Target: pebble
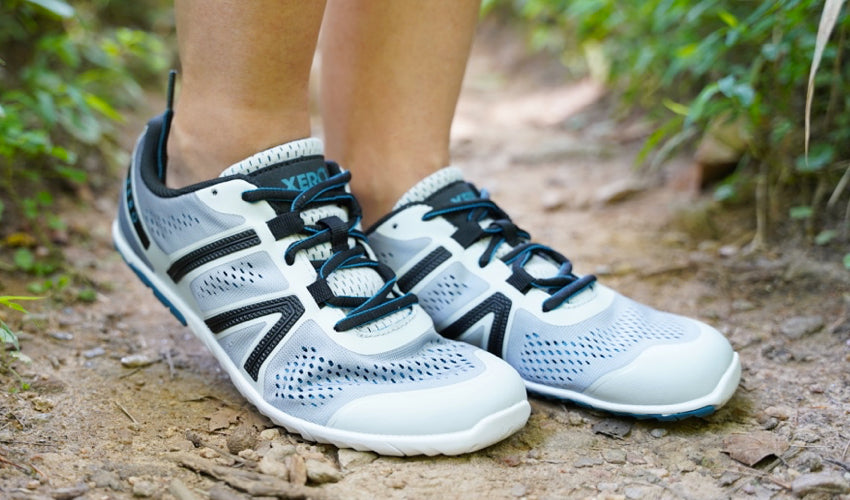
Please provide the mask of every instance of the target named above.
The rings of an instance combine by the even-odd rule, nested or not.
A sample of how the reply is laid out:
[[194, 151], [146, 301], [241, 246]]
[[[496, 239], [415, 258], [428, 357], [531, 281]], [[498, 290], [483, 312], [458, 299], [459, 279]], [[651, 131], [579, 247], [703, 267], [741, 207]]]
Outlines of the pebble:
[[199, 454], [202, 458], [211, 459], [217, 458], [221, 455], [220, 454], [211, 448], [206, 447], [201, 450]]
[[787, 420], [796, 413], [794, 409], [784, 406], [770, 406], [764, 409], [764, 414], [770, 417], [773, 417], [782, 420]]
[[289, 481], [294, 484], [299, 485], [305, 485], [308, 479], [305, 461], [301, 455], [293, 454], [286, 457], [286, 464], [289, 471]]
[[288, 467], [285, 462], [274, 457], [274, 453], [267, 453], [259, 462], [258, 467], [259, 471], [265, 474], [277, 477], [282, 479], [288, 481], [290, 476]]
[[817, 315], [811, 316], [798, 316], [787, 319], [780, 326], [780, 332], [787, 337], [793, 339], [798, 339], [806, 335], [814, 333], [822, 329], [824, 325], [824, 320], [822, 316]]
[[102, 356], [106, 353], [105, 349], [102, 347], [98, 347], [91, 349], [87, 350], [82, 353], [85, 358], [90, 359], [97, 357]]
[[85, 495], [89, 490], [89, 487], [85, 484], [81, 483], [74, 486], [56, 489], [51, 492], [50, 495], [54, 500], [68, 500]]
[[721, 486], [729, 486], [731, 485], [741, 478], [741, 475], [730, 471], [725, 471], [720, 477], [718, 481]]
[[603, 457], [606, 462], [613, 464], [624, 464], [626, 461], [626, 454], [624, 450], [618, 449], [607, 449], [602, 452]]
[[61, 331], [59, 332], [53, 332], [49, 334], [50, 337], [57, 340], [66, 341], [73, 340], [73, 334], [72, 334], [68, 332]]
[[797, 458], [798, 466], [802, 468], [804, 471], [811, 472], [819, 472], [823, 467], [822, 457], [810, 451], [803, 451]]
[[668, 433], [667, 429], [661, 428], [655, 428], [650, 431], [650, 435], [655, 438], [660, 438], [665, 437]]
[[133, 491], [133, 496], [140, 497], [150, 497], [154, 496], [157, 492], [157, 485], [152, 481], [144, 479], [130, 478], [133, 486], [132, 493]]
[[597, 203], [605, 205], [618, 203], [627, 199], [638, 193], [646, 190], [647, 186], [645, 182], [632, 178], [623, 178], [610, 183], [596, 190], [594, 199]]
[[617, 438], [623, 438], [629, 434], [632, 427], [631, 423], [623, 420], [608, 418], [606, 418], [593, 425], [592, 428], [593, 432]]
[[803, 428], [798, 430], [794, 434], [794, 439], [808, 443], [813, 443], [818, 441], [822, 438], [817, 432], [810, 428]]
[[619, 483], [605, 482], [601, 482], [597, 484], [597, 489], [601, 492], [611, 492], [616, 491], [619, 487]]
[[239, 454], [242, 450], [252, 449], [257, 443], [257, 434], [253, 427], [249, 425], [238, 425], [227, 438], [226, 443], [228, 451], [233, 454]]
[[517, 484], [512, 487], [510, 491], [511, 495], [515, 497], [522, 497], [526, 495], [528, 490], [528, 489], [525, 485], [521, 484]]
[[733, 302], [732, 307], [733, 311], [740, 312], [744, 312], [753, 310], [756, 308], [755, 304], [749, 301], [740, 299]]
[[161, 358], [148, 354], [132, 354], [121, 358], [121, 364], [126, 368], [138, 368], [148, 366], [158, 361]]
[[647, 498], [647, 493], [646, 488], [641, 487], [637, 486], [629, 486], [624, 489], [624, 494], [626, 498], [632, 500], [636, 500], [640, 499]]
[[324, 460], [308, 459], [305, 462], [307, 473], [307, 478], [313, 483], [318, 484], [322, 484], [334, 482], [338, 482], [342, 477], [341, 471], [332, 464]]
[[793, 481], [791, 487], [793, 494], [800, 496], [804, 496], [810, 493], [819, 492], [833, 494], [841, 494], [850, 493], [850, 485], [840, 472], [829, 471], [829, 472], [810, 473], [801, 476]]
[[279, 438], [280, 436], [279, 430], [275, 428], [269, 428], [271, 429], [266, 429], [260, 432], [259, 437], [260, 440], [269, 441], [273, 441]]
[[350, 470], [364, 466], [374, 461], [377, 457], [376, 453], [352, 450], [345, 448], [338, 449], [338, 460], [341, 467], [345, 470]]
[[576, 468], [590, 467], [603, 464], [605, 462], [601, 458], [595, 457], [581, 457], [572, 465]]

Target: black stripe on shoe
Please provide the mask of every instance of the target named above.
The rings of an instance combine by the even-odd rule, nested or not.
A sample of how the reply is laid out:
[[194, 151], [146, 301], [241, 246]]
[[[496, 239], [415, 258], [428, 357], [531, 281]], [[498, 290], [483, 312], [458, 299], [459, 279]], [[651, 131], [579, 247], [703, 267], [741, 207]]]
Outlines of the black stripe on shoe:
[[225, 256], [260, 244], [260, 240], [254, 230], [248, 230], [241, 233], [229, 236], [204, 246], [191, 252], [176, 260], [168, 269], [167, 273], [172, 279], [176, 283], [191, 271], [203, 265]]
[[244, 322], [275, 313], [280, 313], [281, 317], [269, 330], [255, 347], [245, 362], [244, 367], [253, 380], [257, 381], [260, 368], [275, 348], [288, 333], [304, 312], [304, 307], [296, 296], [288, 296], [242, 307], [213, 316], [205, 321], [210, 330], [217, 333]]
[[147, 250], [150, 245], [150, 241], [141, 223], [135, 202], [133, 194], [131, 177], [132, 169], [129, 169], [127, 178], [125, 184], [125, 200], [130, 220], [143, 247]]
[[439, 266], [451, 257], [451, 253], [441, 246], [431, 252], [414, 266], [398, 280], [398, 285], [401, 290], [405, 292], [409, 291], [418, 283]]
[[507, 325], [512, 303], [505, 295], [497, 292], [482, 302], [459, 319], [444, 329], [440, 331], [441, 335], [451, 339], [456, 339], [484, 317], [489, 314], [493, 313], [494, 317], [487, 343], [487, 350], [498, 357], [502, 357], [502, 351]]

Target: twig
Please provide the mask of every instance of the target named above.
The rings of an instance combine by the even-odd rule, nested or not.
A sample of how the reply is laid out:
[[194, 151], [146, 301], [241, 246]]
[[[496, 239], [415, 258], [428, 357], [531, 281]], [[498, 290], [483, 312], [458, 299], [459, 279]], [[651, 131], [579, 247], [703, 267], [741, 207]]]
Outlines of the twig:
[[118, 375], [118, 379], [123, 379], [131, 376], [137, 373], [142, 370], [142, 367], [138, 367], [130, 371], [119, 376]]
[[845, 458], [848, 451], [849, 448], [850, 450], [850, 440], [848, 440], [848, 441], [844, 448], [841, 457], [842, 462]]
[[182, 453], [175, 456], [176, 461], [182, 466], [222, 481], [235, 488], [254, 496], [267, 496], [290, 499], [322, 499], [327, 498], [323, 491], [317, 488], [293, 484], [273, 476], [256, 472], [217, 465], [189, 454]]
[[841, 461], [829, 458], [824, 458], [823, 461], [836, 465], [844, 469], [845, 471], [850, 472], [850, 464], [845, 463]]
[[130, 418], [133, 423], [137, 425], [139, 424], [137, 420], [129, 413], [127, 409], [122, 406], [118, 401], [114, 400], [113, 401], [120, 410], [129, 418]]
[[2, 455], [0, 455], [0, 463], [7, 464], [12, 466], [28, 474], [30, 474], [32, 471], [21, 465], [11, 461]]

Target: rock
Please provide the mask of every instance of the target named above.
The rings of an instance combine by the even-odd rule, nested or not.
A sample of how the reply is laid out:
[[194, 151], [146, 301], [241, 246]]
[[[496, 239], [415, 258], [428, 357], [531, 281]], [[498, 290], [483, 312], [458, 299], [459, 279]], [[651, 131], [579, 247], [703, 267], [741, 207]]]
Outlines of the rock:
[[229, 452], [233, 454], [239, 454], [242, 450], [252, 449], [257, 443], [257, 433], [252, 425], [238, 425], [227, 438], [226, 443]]
[[596, 433], [605, 435], [616, 438], [623, 438], [629, 434], [633, 424], [624, 420], [610, 418], [606, 418], [597, 423], [592, 426], [592, 430]]
[[305, 461], [301, 455], [293, 454], [286, 458], [286, 464], [289, 471], [290, 482], [297, 485], [305, 485], [308, 479]]
[[801, 497], [811, 493], [819, 492], [836, 495], [850, 493], [850, 485], [840, 472], [831, 471], [829, 472], [822, 472], [805, 474], [794, 480], [791, 485], [792, 492], [796, 495]]
[[768, 416], [776, 418], [780, 420], [787, 420], [791, 417], [796, 413], [794, 409], [784, 406], [770, 406], [764, 409], [764, 414]]
[[594, 200], [599, 204], [605, 205], [614, 204], [625, 200], [647, 189], [646, 183], [638, 179], [630, 178], [619, 179], [600, 188], [595, 193]]
[[269, 428], [271, 429], [266, 429], [260, 432], [259, 437], [260, 440], [269, 441], [273, 441], [279, 438], [280, 436], [279, 430], [275, 428]]
[[345, 448], [338, 449], [338, 460], [341, 467], [345, 470], [350, 470], [364, 466], [374, 461], [377, 457], [376, 453], [359, 451]]
[[510, 494], [515, 497], [522, 497], [526, 495], [528, 490], [526, 486], [522, 484], [517, 484], [512, 487], [510, 491]]
[[106, 352], [103, 347], [97, 347], [92, 349], [87, 350], [82, 353], [86, 359], [91, 359], [96, 357], [103, 356]]
[[779, 327], [781, 333], [787, 337], [793, 339], [798, 339], [802, 337], [816, 332], [822, 329], [824, 325], [824, 320], [822, 316], [818, 315], [812, 316], [798, 316], [787, 319]]
[[794, 439], [800, 441], [807, 443], [813, 443], [819, 441], [821, 438], [820, 434], [810, 427], [805, 427], [798, 430], [794, 433]]
[[724, 487], [729, 486], [733, 484], [742, 477], [741, 475], [730, 471], [725, 471], [720, 477], [718, 481], [719, 485]]
[[246, 460], [259, 461], [261, 458], [257, 451], [253, 449], [244, 449], [238, 453], [238, 456]]
[[92, 473], [88, 480], [90, 482], [94, 483], [94, 487], [99, 488], [108, 488], [117, 491], [122, 491], [123, 487], [123, 484], [118, 473], [113, 471], [99, 470]]
[[133, 354], [121, 358], [121, 364], [126, 368], [139, 368], [148, 366], [159, 361], [160, 357], [150, 354]]
[[819, 472], [823, 467], [822, 457], [810, 451], [803, 451], [797, 458], [798, 466], [805, 471], [810, 472]]
[[648, 498], [647, 489], [639, 486], [627, 486], [624, 490], [624, 494], [627, 499], [632, 500], [636, 500], [646, 498]]
[[602, 453], [604, 460], [609, 463], [614, 464], [624, 464], [626, 461], [626, 454], [624, 450], [618, 449], [605, 449]]
[[146, 479], [130, 478], [130, 481], [133, 487], [132, 490], [133, 496], [146, 498], [156, 496], [158, 488], [157, 484], [150, 480]]
[[50, 337], [56, 340], [65, 341], [69, 341], [74, 339], [73, 334], [72, 334], [68, 332], [60, 331], [58, 332], [54, 332], [49, 334]]
[[304, 460], [305, 462], [307, 473], [307, 477], [309, 481], [315, 484], [322, 484], [334, 482], [338, 482], [342, 477], [341, 471], [332, 464], [324, 460], [311, 459]]
[[572, 465], [576, 468], [593, 467], [591, 466], [600, 465], [604, 463], [604, 462], [601, 458], [595, 457], [581, 457]]
[[616, 491], [619, 487], [619, 483], [607, 482], [601, 482], [597, 484], [597, 489], [601, 492], [611, 492]]
[[666, 436], [668, 432], [667, 429], [661, 428], [655, 428], [650, 431], [650, 435], [655, 438], [661, 438]]
[[544, 211], [549, 212], [557, 211], [565, 206], [565, 202], [564, 198], [560, 193], [553, 191], [546, 191], [540, 196], [541, 205]]
[[83, 496], [89, 491], [89, 487], [85, 484], [81, 483], [74, 486], [56, 489], [51, 492], [50, 495], [54, 500], [68, 500]]
[[259, 471], [265, 474], [277, 477], [287, 481], [289, 480], [289, 470], [286, 464], [273, 458], [271, 453], [269, 453], [260, 460], [258, 466]]

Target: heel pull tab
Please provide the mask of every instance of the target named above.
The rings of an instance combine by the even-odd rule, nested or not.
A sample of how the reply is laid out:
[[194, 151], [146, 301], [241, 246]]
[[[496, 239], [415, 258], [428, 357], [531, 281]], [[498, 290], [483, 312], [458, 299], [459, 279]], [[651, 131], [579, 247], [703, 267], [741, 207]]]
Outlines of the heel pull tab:
[[169, 71], [168, 80], [166, 109], [163, 116], [163, 125], [161, 131], [158, 147], [157, 161], [158, 169], [158, 176], [159, 180], [165, 183], [166, 170], [167, 164], [167, 141], [174, 113], [173, 107], [174, 101], [175, 87], [177, 71], [173, 69]]

